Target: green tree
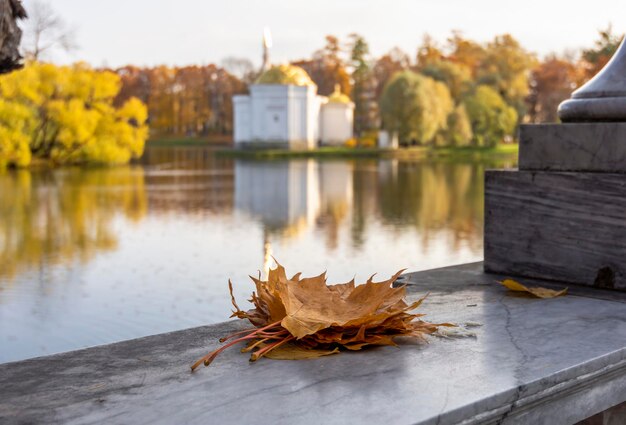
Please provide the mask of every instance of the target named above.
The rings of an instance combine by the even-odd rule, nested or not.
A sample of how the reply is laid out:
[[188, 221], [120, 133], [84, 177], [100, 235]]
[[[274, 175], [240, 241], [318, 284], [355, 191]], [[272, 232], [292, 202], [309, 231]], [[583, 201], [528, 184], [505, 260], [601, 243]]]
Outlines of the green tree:
[[445, 85], [430, 78], [410, 71], [405, 71], [396, 74], [387, 84], [380, 99], [380, 107], [384, 128], [393, 132], [397, 132], [400, 142], [404, 144], [414, 140], [418, 143], [423, 144], [433, 141], [438, 132], [446, 128], [448, 115], [452, 112], [454, 106], [449, 91]]
[[375, 83], [372, 78], [369, 61], [369, 45], [363, 37], [357, 34], [351, 34], [351, 64], [353, 69], [352, 76], [353, 85], [352, 96], [355, 106], [355, 113], [354, 124], [356, 136], [360, 136], [365, 131], [373, 127], [373, 116], [376, 114], [372, 107], [375, 103], [374, 97]]
[[503, 97], [505, 101], [516, 109], [520, 118], [525, 115], [525, 100], [529, 93], [529, 79], [531, 71], [536, 63], [535, 57], [524, 49], [511, 35], [505, 34], [497, 37], [487, 45], [485, 58], [480, 64], [478, 72], [478, 83], [491, 86]]
[[475, 91], [466, 98], [464, 102], [472, 127], [474, 138], [474, 145], [481, 146], [493, 147], [503, 140], [507, 136], [511, 137], [515, 130], [517, 123], [518, 116], [516, 111], [513, 107], [509, 106], [496, 90], [489, 86], [482, 85], [477, 87]]
[[470, 144], [473, 138], [472, 124], [464, 104], [460, 104], [448, 115], [447, 122], [447, 126], [441, 133], [441, 144], [456, 146], [466, 146]]
[[467, 66], [449, 61], [437, 60], [439, 61], [432, 61], [422, 68], [420, 72], [424, 75], [429, 77], [437, 81], [443, 82], [448, 88], [453, 98], [457, 103], [461, 100], [463, 95], [471, 88], [472, 82], [471, 71]]

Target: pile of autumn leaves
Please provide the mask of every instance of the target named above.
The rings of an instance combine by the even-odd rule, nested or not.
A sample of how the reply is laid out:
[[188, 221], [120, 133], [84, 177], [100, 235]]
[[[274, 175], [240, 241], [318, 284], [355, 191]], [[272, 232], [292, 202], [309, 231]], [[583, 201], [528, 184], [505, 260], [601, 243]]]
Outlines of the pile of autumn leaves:
[[234, 311], [233, 317], [247, 320], [256, 327], [222, 338], [220, 342], [229, 342], [201, 359], [192, 366], [193, 371], [203, 363], [206, 367], [224, 350], [243, 341], [248, 344], [241, 352], [251, 352], [251, 362], [263, 357], [278, 359], [300, 359], [318, 357], [337, 353], [341, 350], [359, 350], [367, 346], [395, 345], [394, 338], [402, 336], [423, 339], [425, 335], [434, 333], [442, 326], [454, 326], [449, 324], [432, 324], [419, 319], [424, 315], [409, 313], [420, 306], [424, 298], [410, 304], [405, 303], [405, 287], [394, 288], [393, 284], [402, 272], [398, 273], [385, 282], [373, 282], [372, 277], [363, 285], [355, 285], [354, 280], [345, 284], [327, 285], [325, 274], [311, 278], [302, 278], [300, 273], [288, 279], [284, 268], [280, 265], [275, 269], [270, 271], [267, 281], [252, 278], [257, 288], [250, 300], [256, 308], [245, 312], [239, 308], [233, 296], [232, 283], [229, 284]]

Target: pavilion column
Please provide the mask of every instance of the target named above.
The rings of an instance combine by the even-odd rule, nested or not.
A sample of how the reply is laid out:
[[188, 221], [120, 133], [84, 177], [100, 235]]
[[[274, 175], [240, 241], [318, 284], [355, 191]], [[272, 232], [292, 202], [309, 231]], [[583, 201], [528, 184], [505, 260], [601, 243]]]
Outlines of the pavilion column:
[[486, 175], [485, 200], [485, 270], [513, 276], [541, 278], [611, 289], [626, 290], [626, 47], [623, 42], [614, 57], [598, 75], [574, 93], [571, 98], [560, 105], [558, 112], [563, 124], [523, 125], [520, 130], [519, 171], [488, 171]]

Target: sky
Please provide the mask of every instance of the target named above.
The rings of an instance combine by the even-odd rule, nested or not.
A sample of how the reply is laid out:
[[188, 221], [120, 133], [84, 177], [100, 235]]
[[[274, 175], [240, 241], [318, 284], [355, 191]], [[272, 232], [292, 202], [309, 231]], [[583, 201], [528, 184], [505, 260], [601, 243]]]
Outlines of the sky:
[[[497, 0], [177, 0], [47, 0], [76, 32], [76, 40], [80, 48], [68, 56], [57, 53], [51, 59], [57, 62], [86, 61], [95, 66], [121, 66], [127, 64], [146, 66], [220, 63], [224, 57], [246, 57], [259, 66], [261, 62], [261, 40], [264, 26], [270, 27], [273, 37], [272, 62], [279, 63], [307, 57], [323, 46], [325, 35], [332, 34], [344, 39], [353, 32], [363, 35], [369, 43], [372, 53], [378, 57], [397, 45], [413, 57], [426, 32], [436, 40], [443, 43], [453, 30], [461, 30], [466, 37], [482, 42], [490, 40], [497, 34], [510, 33], [528, 49], [542, 56], [592, 45], [597, 36], [597, 31], [612, 23], [616, 33], [626, 32], [626, 0], [527, 0], [521, 1]], [[29, 8], [35, 0], [23, 0]]]

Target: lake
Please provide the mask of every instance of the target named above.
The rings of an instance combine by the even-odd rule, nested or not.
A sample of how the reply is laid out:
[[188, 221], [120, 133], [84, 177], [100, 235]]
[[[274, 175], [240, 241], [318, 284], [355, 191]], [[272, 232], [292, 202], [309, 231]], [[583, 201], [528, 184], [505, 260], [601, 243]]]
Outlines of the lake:
[[376, 272], [381, 280], [401, 269], [413, 271], [482, 260], [484, 169], [516, 166], [514, 158], [474, 162], [373, 160], [331, 160], [251, 161], [220, 158], [210, 148], [153, 148], [148, 148], [140, 164], [111, 168], [8, 171], [0, 176], [0, 362], [12, 361], [228, 320], [231, 308], [227, 282], [231, 278], [241, 307], [254, 289], [248, 275], [265, 271], [275, 256], [289, 272], [315, 276], [327, 269], [331, 284], [356, 278], [363, 281]]

